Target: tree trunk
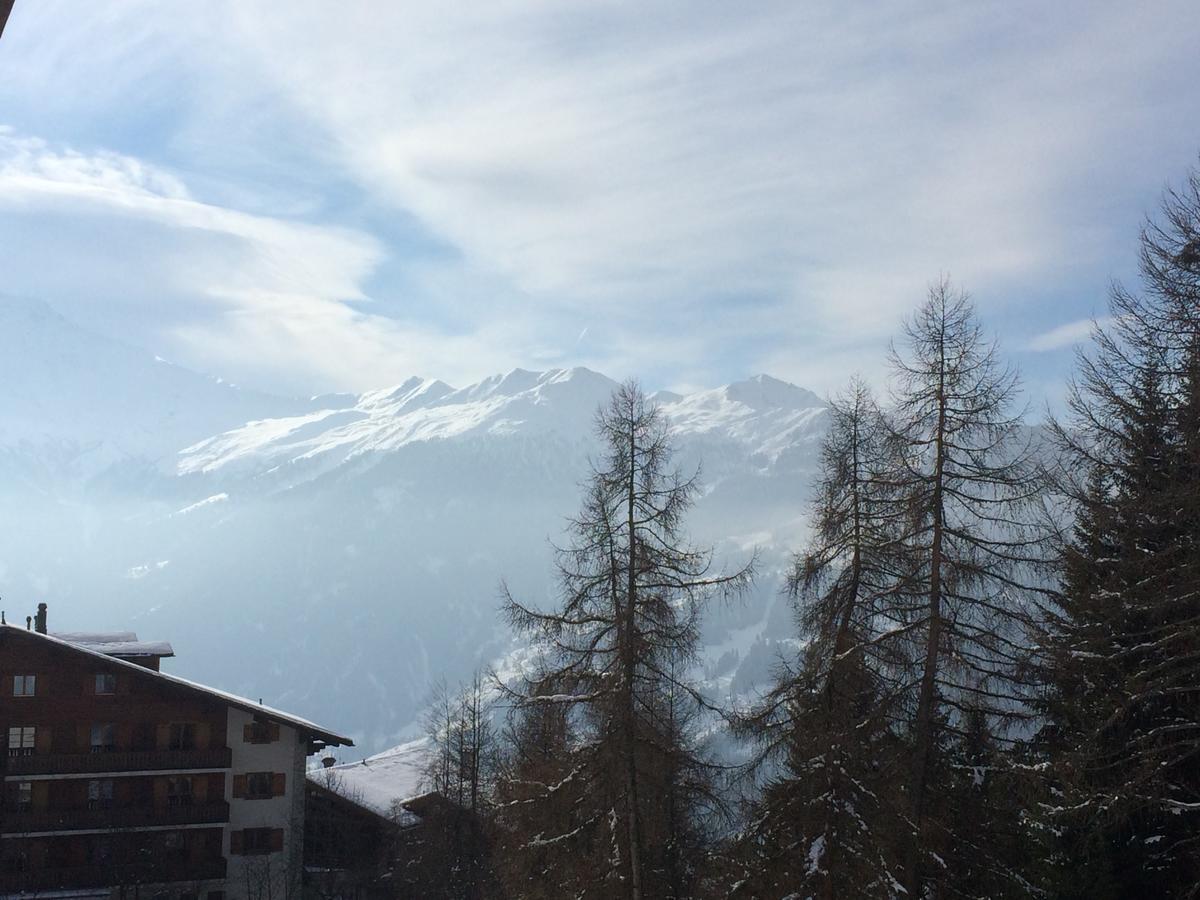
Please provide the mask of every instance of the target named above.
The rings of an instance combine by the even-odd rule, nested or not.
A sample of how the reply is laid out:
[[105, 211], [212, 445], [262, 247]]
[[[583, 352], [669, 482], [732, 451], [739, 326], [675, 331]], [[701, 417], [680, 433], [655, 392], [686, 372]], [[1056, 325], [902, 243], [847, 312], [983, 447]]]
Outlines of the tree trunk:
[[945, 390], [945, 343], [940, 347], [941, 366], [937, 399], [938, 411], [935, 440], [935, 460], [932, 503], [932, 537], [930, 551], [930, 579], [928, 601], [929, 622], [926, 651], [915, 718], [913, 760], [910, 787], [910, 814], [913, 831], [906, 876], [908, 896], [919, 897], [921, 844], [924, 836], [923, 820], [927, 785], [929, 758], [933, 740], [933, 724], [942, 622], [941, 611], [942, 590], [941, 577], [943, 533], [944, 524], [943, 487], [945, 452], [946, 403]]
[[627, 496], [628, 560], [624, 659], [625, 693], [624, 702], [625, 758], [630, 876], [630, 900], [641, 900], [642, 891], [640, 809], [637, 778], [634, 691], [634, 679], [636, 664], [634, 636], [636, 632], [637, 560], [635, 495], [637, 467], [636, 458], [637, 446], [631, 411], [629, 442], [629, 467]]

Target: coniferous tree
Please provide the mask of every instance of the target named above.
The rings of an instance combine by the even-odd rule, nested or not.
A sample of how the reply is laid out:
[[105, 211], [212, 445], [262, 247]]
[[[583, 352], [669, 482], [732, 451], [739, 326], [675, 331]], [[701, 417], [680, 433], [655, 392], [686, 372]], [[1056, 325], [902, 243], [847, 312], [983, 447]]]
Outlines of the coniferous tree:
[[1198, 395], [1200, 361], [1200, 173], [1193, 173], [1182, 190], [1168, 192], [1160, 216], [1143, 230], [1140, 260], [1143, 288], [1137, 295], [1118, 286], [1112, 291], [1110, 323], [1094, 330], [1093, 351], [1080, 356], [1078, 374], [1068, 397], [1069, 419], [1053, 426], [1062, 455], [1055, 482], [1075, 516], [1075, 524], [1061, 551], [1062, 599], [1046, 625], [1045, 720], [1037, 745], [1053, 764], [1049, 823], [1061, 836], [1053, 889], [1062, 897], [1200, 896], [1200, 524]]
[[[995, 346], [984, 338], [968, 296], [943, 279], [931, 288], [927, 301], [906, 324], [903, 346], [892, 351], [894, 386], [890, 418], [901, 464], [894, 487], [905, 499], [910, 519], [903, 552], [914, 572], [907, 591], [897, 591], [895, 612], [910, 628], [913, 693], [907, 738], [911, 749], [906, 792], [910, 831], [904, 882], [910, 898], [950, 891], [974, 897], [970, 884], [948, 868], [952, 799], [944, 794], [954, 782], [946, 777], [954, 744], [965, 735], [969, 714], [982, 716], [993, 739], [1011, 744], [1013, 728], [1029, 720], [1032, 689], [1026, 674], [1026, 634], [1038, 609], [1041, 536], [1032, 529], [1032, 509], [1042, 500], [1031, 445], [1014, 410], [1018, 381], [1015, 373], [1000, 362]], [[1028, 890], [1019, 873], [997, 855], [991, 862], [997, 872], [1008, 872], [1014, 894]], [[992, 852], [997, 842], [981, 841], [981, 852]]]
[[[575, 745], [569, 705], [561, 702], [526, 702], [514, 708], [501, 743], [503, 748], [496, 786], [497, 870], [508, 896], [530, 900], [553, 900], [560, 897], [585, 896], [602, 866], [605, 848], [595, 846], [600, 826], [596, 804], [588, 793], [582, 748]], [[532, 679], [543, 696], [558, 698], [562, 691], [545, 671]]]
[[[559, 552], [560, 607], [540, 612], [506, 594], [505, 611], [515, 630], [531, 639], [546, 663], [523, 687], [511, 688], [519, 711], [562, 706], [571, 766], [564, 778], [580, 790], [580, 801], [556, 832], [539, 831], [533, 848], [560, 853], [565, 863], [587, 859], [592, 865], [576, 896], [645, 898], [687, 895], [683, 876], [692, 867], [680, 855], [687, 845], [679, 826], [715, 797], [702, 777], [707, 768], [693, 736], [680, 729], [679, 705], [704, 706], [704, 700], [685, 675], [697, 651], [699, 618], [704, 605], [714, 594], [735, 594], [748, 585], [750, 566], [733, 573], [713, 572], [710, 553], [689, 547], [683, 535], [683, 519], [697, 492], [696, 477], [685, 477], [672, 467], [666, 420], [633, 382], [622, 385], [596, 417], [604, 452], [586, 485], [582, 510], [571, 523], [571, 544]], [[536, 791], [527, 798], [534, 810], [546, 794]]]
[[737, 728], [756, 742], [758, 764], [779, 766], [754, 810], [736, 858], [745, 870], [736, 895], [889, 898], [900, 895], [898, 849], [902, 825], [897, 812], [897, 744], [892, 731], [901, 701], [905, 624], [892, 615], [891, 593], [910, 581], [905, 558], [900, 553], [905, 514], [892, 486], [891, 438], [866, 385], [856, 380], [845, 397], [831, 404], [829, 428], [821, 449], [821, 472], [815, 491], [813, 539], [806, 553], [797, 556], [787, 588], [796, 608], [803, 649], [798, 665], [781, 667], [775, 685], [762, 704], [737, 720]]
[[476, 672], [471, 681], [452, 691], [444, 684], [437, 686], [424, 725], [432, 749], [425, 773], [426, 786], [447, 801], [436, 805], [425, 817], [422, 829], [422, 866], [430, 876], [422, 889], [431, 897], [436, 883], [437, 896], [459, 900], [472, 900], [494, 894], [490, 826], [494, 808], [494, 796], [499, 747], [491, 719], [493, 700], [481, 675]]

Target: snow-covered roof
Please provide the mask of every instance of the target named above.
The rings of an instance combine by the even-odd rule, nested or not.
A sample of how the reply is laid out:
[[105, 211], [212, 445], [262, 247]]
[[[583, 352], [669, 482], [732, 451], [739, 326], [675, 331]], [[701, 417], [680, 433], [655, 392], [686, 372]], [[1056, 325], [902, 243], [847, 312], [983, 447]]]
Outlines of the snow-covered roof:
[[173, 675], [147, 668], [124, 659], [91, 649], [83, 644], [65, 640], [57, 634], [43, 634], [3, 622], [0, 626], [0, 635], [9, 633], [56, 644], [73, 652], [87, 655], [134, 672], [141, 676], [160, 680], [195, 692], [202, 693], [227, 704], [251, 713], [295, 728], [329, 745], [353, 746], [353, 741], [349, 738], [327, 730], [313, 722], [240, 696]]
[[81, 632], [53, 632], [51, 636], [81, 647], [110, 656], [125, 657], [174, 657], [174, 652], [170, 643], [163, 641], [140, 641], [135, 632], [115, 632], [103, 633]]
[[357, 762], [345, 763], [309, 772], [309, 780], [381, 816], [389, 816], [392, 812], [394, 804], [406, 802], [428, 793], [425, 773], [432, 751], [427, 738], [403, 744]]

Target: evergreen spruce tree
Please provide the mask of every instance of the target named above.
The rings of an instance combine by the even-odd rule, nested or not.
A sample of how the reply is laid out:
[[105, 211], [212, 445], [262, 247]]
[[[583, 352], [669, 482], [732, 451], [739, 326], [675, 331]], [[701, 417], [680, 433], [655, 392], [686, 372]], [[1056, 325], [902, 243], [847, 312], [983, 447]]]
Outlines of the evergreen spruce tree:
[[[527, 702], [515, 708], [501, 743], [503, 749], [496, 787], [496, 868], [506, 896], [528, 900], [554, 900], [561, 897], [596, 896], [595, 875], [602, 869], [609, 849], [597, 843], [603, 825], [600, 805], [589, 794], [585, 769], [592, 764], [585, 747], [575, 744], [569, 705], [559, 702]], [[544, 696], [558, 697], [561, 691], [547, 672], [533, 678]]]
[[1092, 353], [1082, 355], [1069, 398], [1070, 418], [1054, 427], [1062, 455], [1056, 483], [1075, 513], [1076, 523], [1061, 553], [1064, 592], [1043, 639], [1047, 652], [1045, 723], [1038, 744], [1054, 763], [1050, 824], [1063, 834], [1055, 890], [1064, 897], [1200, 896], [1200, 483], [1197, 478], [1200, 305], [1200, 175], [1194, 172], [1182, 190], [1168, 193], [1160, 216], [1143, 230], [1141, 253], [1142, 292], [1113, 288], [1110, 325], [1095, 328]]

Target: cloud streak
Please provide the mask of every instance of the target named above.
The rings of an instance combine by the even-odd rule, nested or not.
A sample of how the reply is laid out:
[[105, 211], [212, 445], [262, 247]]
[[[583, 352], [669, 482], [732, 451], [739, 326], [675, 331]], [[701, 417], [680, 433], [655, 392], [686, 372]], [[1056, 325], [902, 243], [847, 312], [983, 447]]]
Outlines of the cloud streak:
[[1046, 352], [1074, 346], [1089, 340], [1096, 327], [1107, 328], [1113, 321], [1111, 317], [1103, 317], [1099, 319], [1081, 319], [1063, 324], [1033, 337], [1027, 344], [1027, 349], [1036, 352]]
[[[899, 5], [765, 2], [752, 8], [674, 3], [584, 5], [556, 0], [441, 6], [299, 0], [285, 12], [257, 4], [217, 2], [181, 21], [143, 0], [123, 0], [77, 25], [104, 52], [88, 57], [64, 12], [31, 14], [30, 36], [43, 35], [57, 66], [48, 69], [18, 36], [17, 57], [54, 84], [52, 103], [66, 110], [71, 87], [86, 78], [89, 102], [114, 108], [133, 92], [155, 111], [171, 102], [188, 110], [168, 127], [161, 111], [119, 136], [144, 156], [175, 156], [175, 165], [150, 166], [137, 151], [121, 156], [40, 151], [24, 173], [41, 187], [7, 183], [12, 195], [86, 206], [213, 238], [176, 255], [163, 281], [221, 303], [169, 327], [194, 357], [227, 364], [256, 352], [262, 365], [344, 386], [413, 370], [460, 381], [515, 364], [589, 364], [619, 375], [640, 371], [651, 383], [711, 383], [766, 368], [820, 390], [836, 387], [843, 361], [878, 353], [901, 314], [921, 300], [925, 284], [945, 269], [972, 291], [986, 317], [1055, 335], [1050, 315], [1084, 316], [1095, 299], [1071, 294], [1083, 271], [1088, 284], [1129, 272], [1133, 228], [1160, 185], [1194, 158], [1193, 139], [1175, 126], [1200, 116], [1200, 98], [1174, 86], [1200, 77], [1189, 4], [933, 5], [919, 14]], [[1048, 359], [1071, 340], [1044, 335], [1027, 346]], [[1058, 290], [1060, 313], [1025, 296]], [[37, 81], [27, 73], [7, 88], [25, 97]], [[111, 97], [97, 84], [97, 70], [113, 72]]]

